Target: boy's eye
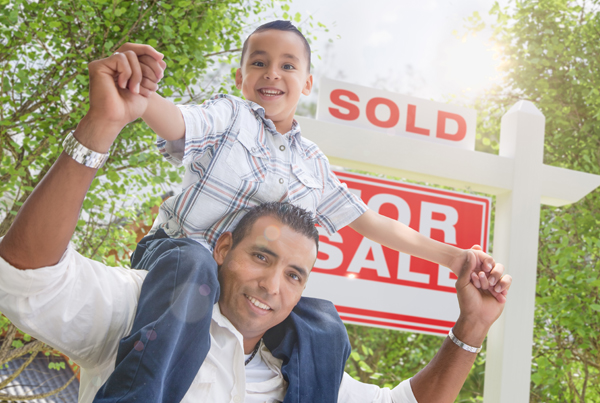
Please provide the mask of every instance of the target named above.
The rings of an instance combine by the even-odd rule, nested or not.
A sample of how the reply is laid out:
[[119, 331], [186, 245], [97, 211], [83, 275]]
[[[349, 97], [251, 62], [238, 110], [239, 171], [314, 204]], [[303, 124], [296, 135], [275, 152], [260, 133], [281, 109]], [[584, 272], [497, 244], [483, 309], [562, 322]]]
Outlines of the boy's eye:
[[257, 62], [253, 62], [252, 64], [258, 67], [264, 67], [264, 63], [260, 61], [255, 61]]
[[283, 67], [284, 70], [292, 70], [296, 68], [293, 65], [289, 64], [285, 64]]

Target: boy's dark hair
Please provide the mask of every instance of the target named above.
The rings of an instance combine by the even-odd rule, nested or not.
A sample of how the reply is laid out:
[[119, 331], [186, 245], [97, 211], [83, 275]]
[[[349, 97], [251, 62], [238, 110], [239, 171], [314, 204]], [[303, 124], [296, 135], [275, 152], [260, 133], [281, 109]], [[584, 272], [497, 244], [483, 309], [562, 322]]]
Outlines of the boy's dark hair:
[[318, 251], [319, 241], [319, 235], [315, 226], [316, 222], [314, 216], [309, 212], [301, 208], [288, 203], [272, 202], [267, 202], [252, 208], [243, 217], [232, 232], [232, 250], [246, 236], [254, 224], [260, 217], [271, 216], [278, 219], [281, 223], [289, 227], [300, 234], [305, 236], [310, 239], [314, 240]]
[[307, 69], [310, 74], [311, 58], [311, 50], [310, 46], [308, 42], [304, 36], [290, 21], [282, 20], [277, 20], [262, 25], [252, 32], [246, 39], [243, 45], [240, 64], [243, 64], [244, 56], [247, 50], [248, 46], [248, 41], [251, 36], [256, 33], [262, 32], [268, 30], [272, 30], [287, 31], [292, 32], [298, 35], [302, 40], [304, 44], [307, 56], [308, 61], [308, 65]]

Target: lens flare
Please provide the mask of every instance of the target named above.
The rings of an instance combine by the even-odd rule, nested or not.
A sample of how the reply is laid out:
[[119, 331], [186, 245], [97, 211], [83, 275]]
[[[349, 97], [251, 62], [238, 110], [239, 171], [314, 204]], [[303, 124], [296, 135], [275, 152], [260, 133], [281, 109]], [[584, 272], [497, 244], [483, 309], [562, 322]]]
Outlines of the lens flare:
[[274, 241], [278, 239], [280, 235], [280, 231], [278, 227], [271, 225], [266, 228], [264, 232], [264, 237], [269, 241]]
[[210, 286], [206, 285], [208, 284], [204, 284], [199, 287], [199, 291], [202, 296], [207, 296], [210, 294], [211, 290]]

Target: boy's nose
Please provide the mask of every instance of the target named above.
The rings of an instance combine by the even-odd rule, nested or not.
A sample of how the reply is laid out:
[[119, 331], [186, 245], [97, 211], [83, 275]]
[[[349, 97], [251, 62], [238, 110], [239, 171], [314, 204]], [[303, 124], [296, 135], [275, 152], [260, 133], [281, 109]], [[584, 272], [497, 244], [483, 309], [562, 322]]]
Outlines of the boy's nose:
[[264, 79], [278, 79], [280, 78], [277, 72], [274, 68], [272, 68], [267, 70], [264, 77], [266, 78]]

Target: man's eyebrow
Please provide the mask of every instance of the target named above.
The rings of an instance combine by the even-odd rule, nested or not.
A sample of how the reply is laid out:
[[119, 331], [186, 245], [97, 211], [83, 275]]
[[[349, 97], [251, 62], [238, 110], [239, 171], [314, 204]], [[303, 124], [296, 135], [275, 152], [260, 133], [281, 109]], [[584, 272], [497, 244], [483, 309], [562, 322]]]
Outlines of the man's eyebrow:
[[[257, 250], [261, 252], [269, 255], [274, 257], [275, 258], [279, 258], [279, 255], [270, 249], [265, 246], [257, 246]], [[308, 271], [305, 269], [299, 266], [291, 264], [290, 266], [299, 272], [302, 277], [307, 278], [308, 276]]]

